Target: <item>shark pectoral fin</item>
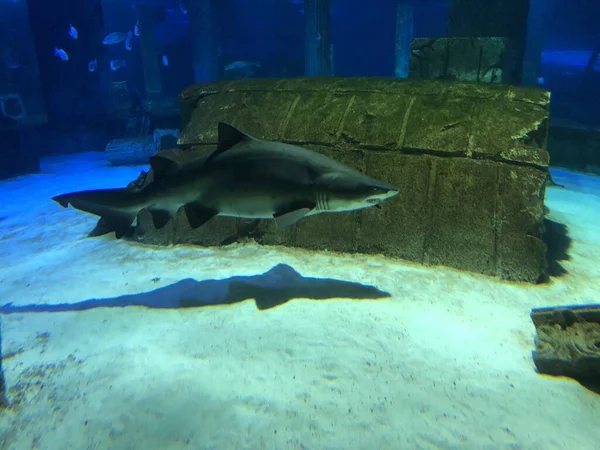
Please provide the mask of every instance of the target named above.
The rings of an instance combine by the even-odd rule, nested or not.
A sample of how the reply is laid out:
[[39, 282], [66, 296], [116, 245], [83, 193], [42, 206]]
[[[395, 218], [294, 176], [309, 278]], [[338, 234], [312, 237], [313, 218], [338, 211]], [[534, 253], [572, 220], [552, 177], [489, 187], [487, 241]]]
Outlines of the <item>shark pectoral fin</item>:
[[150, 159], [150, 165], [153, 170], [154, 174], [154, 181], [162, 178], [171, 171], [176, 170], [179, 166], [177, 162], [169, 158], [162, 156], [151, 156]]
[[155, 229], [161, 229], [170, 221], [172, 217], [172, 213], [169, 211], [161, 209], [148, 209], [152, 217], [153, 222]]
[[300, 208], [281, 214], [274, 214], [274, 218], [276, 223], [278, 227], [286, 227], [291, 225], [295, 223], [302, 218], [306, 216], [311, 210], [311, 208]]
[[205, 207], [199, 203], [189, 203], [184, 205], [184, 210], [189, 223], [191, 228], [195, 229], [203, 225], [218, 214], [218, 211]]

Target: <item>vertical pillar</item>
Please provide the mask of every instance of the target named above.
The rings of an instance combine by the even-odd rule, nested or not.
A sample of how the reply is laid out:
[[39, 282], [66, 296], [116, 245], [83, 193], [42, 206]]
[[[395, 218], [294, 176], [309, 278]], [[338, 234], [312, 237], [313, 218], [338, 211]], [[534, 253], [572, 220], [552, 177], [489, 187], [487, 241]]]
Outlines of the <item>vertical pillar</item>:
[[553, 6], [554, 0], [530, 0], [530, 11], [532, 11], [528, 19], [526, 44], [524, 56], [523, 67], [522, 84], [527, 85], [536, 85], [540, 76], [541, 56], [543, 49], [546, 31]]
[[514, 66], [517, 73], [512, 77], [518, 84], [521, 80], [523, 67], [529, 10], [529, 0], [449, 0], [447, 30], [448, 37], [502, 37], [510, 39], [514, 52], [513, 57], [515, 61]]
[[304, 4], [305, 16], [305, 76], [332, 76], [331, 53], [331, 32], [330, 9], [330, 0], [305, 0]]
[[153, 7], [140, 2], [136, 5], [139, 23], [141, 52], [142, 56], [146, 95], [147, 99], [155, 97], [162, 97], [163, 93], [160, 71], [160, 59], [156, 48], [156, 44], [154, 36], [154, 30]]
[[190, 29], [192, 45], [193, 59], [194, 82], [199, 84], [209, 82], [218, 78], [217, 56], [216, 47], [217, 49], [216, 16], [215, 11], [216, 5], [214, 0], [187, 0], [187, 5], [188, 15], [190, 22]]
[[[37, 45], [49, 40], [48, 35], [43, 35], [31, 26], [40, 15], [38, 8], [32, 12], [30, 2], [11, 2], [4, 0], [0, 0], [0, 28], [2, 32], [0, 46], [0, 97], [6, 95], [15, 98], [16, 102], [11, 101], [6, 103], [19, 103], [19, 107], [12, 111], [7, 111], [0, 106], [10, 116], [18, 120], [18, 124], [24, 126], [45, 124], [48, 120], [47, 113], [47, 97], [43, 89], [54, 88], [40, 76], [40, 50], [47, 51], [50, 55], [45, 54], [47, 60], [53, 57], [53, 48], [49, 45], [45, 47]], [[44, 30], [48, 27], [43, 20], [40, 26]], [[48, 76], [48, 68], [44, 66], [43, 75]], [[39, 6], [39, 2], [32, 2], [34, 7]], [[0, 116], [3, 116], [2, 110]]]
[[395, 77], [400, 78], [408, 78], [410, 66], [410, 58], [411, 44], [414, 33], [414, 13], [412, 4], [408, 1], [404, 0], [400, 0], [397, 5], [396, 21], [395, 62]]
[[334, 44], [331, 44], [330, 47], [330, 73], [332, 77], [335, 73], [335, 63], [334, 65], [335, 59], [335, 48]]
[[1, 320], [0, 316], [0, 409], [8, 407], [8, 401], [6, 395], [6, 387], [4, 374], [2, 366], [2, 341]]

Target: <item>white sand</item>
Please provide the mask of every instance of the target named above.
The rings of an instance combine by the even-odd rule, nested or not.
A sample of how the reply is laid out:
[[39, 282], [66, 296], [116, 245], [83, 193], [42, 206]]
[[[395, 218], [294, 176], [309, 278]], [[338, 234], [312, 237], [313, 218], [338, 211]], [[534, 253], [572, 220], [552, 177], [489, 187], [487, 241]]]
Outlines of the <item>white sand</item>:
[[85, 238], [96, 218], [70, 209], [65, 211], [48, 199], [53, 195], [77, 189], [124, 185], [138, 175], [140, 168], [106, 168], [99, 153], [45, 161], [43, 174], [0, 183], [0, 247], [0, 303], [18, 305], [71, 303], [150, 291], [189, 278], [204, 280], [261, 274], [284, 262], [306, 277], [323, 277], [372, 285], [393, 295], [381, 300], [294, 300], [270, 310], [258, 311], [253, 300], [226, 306], [185, 309], [97, 308], [79, 312], [10, 313], [2, 317], [4, 367], [11, 400], [19, 404], [0, 415], [0, 449], [8, 449], [408, 449], [600, 449], [600, 397], [571, 380], [537, 375], [531, 357], [535, 329], [529, 317], [531, 307], [600, 302], [600, 180], [557, 170], [554, 178], [569, 185], [568, 190], [550, 189], [546, 195], [552, 219], [567, 224], [572, 238], [571, 260], [562, 264], [570, 273], [543, 286], [518, 285], [442, 268], [428, 268], [378, 257], [339, 255], [243, 244], [215, 250], [187, 247], [157, 248], [107, 237]]

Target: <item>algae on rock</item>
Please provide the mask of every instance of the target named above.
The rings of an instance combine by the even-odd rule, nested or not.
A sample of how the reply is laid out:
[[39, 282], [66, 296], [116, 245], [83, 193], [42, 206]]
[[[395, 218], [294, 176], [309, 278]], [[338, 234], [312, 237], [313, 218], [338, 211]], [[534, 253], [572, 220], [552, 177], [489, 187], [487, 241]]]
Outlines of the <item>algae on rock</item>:
[[215, 148], [217, 140], [217, 122], [225, 121], [256, 137], [299, 145], [325, 154], [400, 187], [400, 194], [380, 209], [370, 209], [344, 214], [323, 214], [303, 220], [288, 229], [277, 229], [272, 222], [216, 217], [205, 226], [193, 231], [182, 213], [162, 230], [155, 230], [143, 216], [139, 219], [137, 239], [152, 243], [194, 243], [202, 245], [220, 245], [251, 237], [260, 243], [347, 252], [377, 253], [432, 265], [438, 264], [513, 280], [537, 282], [546, 275], [546, 248], [543, 242], [544, 197], [549, 161], [546, 145], [550, 94], [540, 89], [496, 84], [375, 78], [337, 78], [333, 77], [223, 81], [190, 87], [180, 94], [181, 113], [184, 126], [178, 142], [182, 149], [171, 154], [176, 158], [205, 153]]

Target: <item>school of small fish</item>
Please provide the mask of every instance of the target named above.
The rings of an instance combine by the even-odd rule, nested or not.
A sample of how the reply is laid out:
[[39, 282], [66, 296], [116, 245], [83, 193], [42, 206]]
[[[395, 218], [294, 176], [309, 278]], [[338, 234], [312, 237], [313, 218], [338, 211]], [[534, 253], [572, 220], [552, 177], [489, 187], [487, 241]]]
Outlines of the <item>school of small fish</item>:
[[[139, 20], [137, 20], [132, 29], [125, 32], [116, 31], [106, 34], [102, 41], [102, 45], [114, 45], [122, 43], [126, 51], [131, 51], [133, 48], [134, 37], [140, 37], [141, 33]], [[257, 61], [233, 61], [224, 67], [224, 71], [232, 71], [251, 70], [255, 68], [260, 68], [260, 63]], [[10, 69], [19, 69], [23, 64], [17, 58], [9, 57], [0, 58], [4, 66]], [[128, 66], [125, 59], [110, 59], [108, 65], [111, 71], [117, 71]], [[53, 53], [55, 57], [64, 62], [70, 61], [70, 56], [65, 48], [54, 47]], [[181, 2], [178, 9], [166, 9], [167, 14], [182, 14], [187, 15], [188, 11], [183, 2]], [[67, 34], [73, 40], [78, 40], [79, 36], [79, 32], [73, 24], [69, 24]], [[94, 58], [89, 61], [87, 65], [88, 70], [91, 74], [98, 69], [99, 65], [98, 59]], [[162, 64], [165, 68], [169, 68], [169, 57], [164, 53], [161, 57]], [[287, 0], [294, 5], [303, 6], [304, 0]], [[217, 50], [217, 56], [222, 57], [222, 50], [220, 46]], [[322, 38], [318, 34], [317, 39]], [[543, 80], [538, 83], [542, 84]]]
[[[127, 32], [112, 32], [107, 34], [102, 41], [102, 45], [115, 45], [124, 42], [124, 47], [127, 52], [133, 49], [133, 36], [139, 37], [141, 35], [139, 19], [132, 29]], [[110, 59], [109, 66], [111, 71], [116, 71], [122, 68], [127, 68], [126, 60], [120, 60]], [[70, 60], [69, 55], [65, 49], [54, 47], [54, 54], [59, 60], [66, 62]], [[68, 33], [72, 40], [77, 40], [79, 36], [78, 31], [74, 25], [70, 23]], [[88, 72], [95, 72], [98, 67], [98, 60], [95, 58], [88, 62]], [[161, 59], [163, 66], [169, 68], [169, 63], [167, 55], [163, 55]], [[181, 11], [187, 14], [187, 11], [181, 3]]]

